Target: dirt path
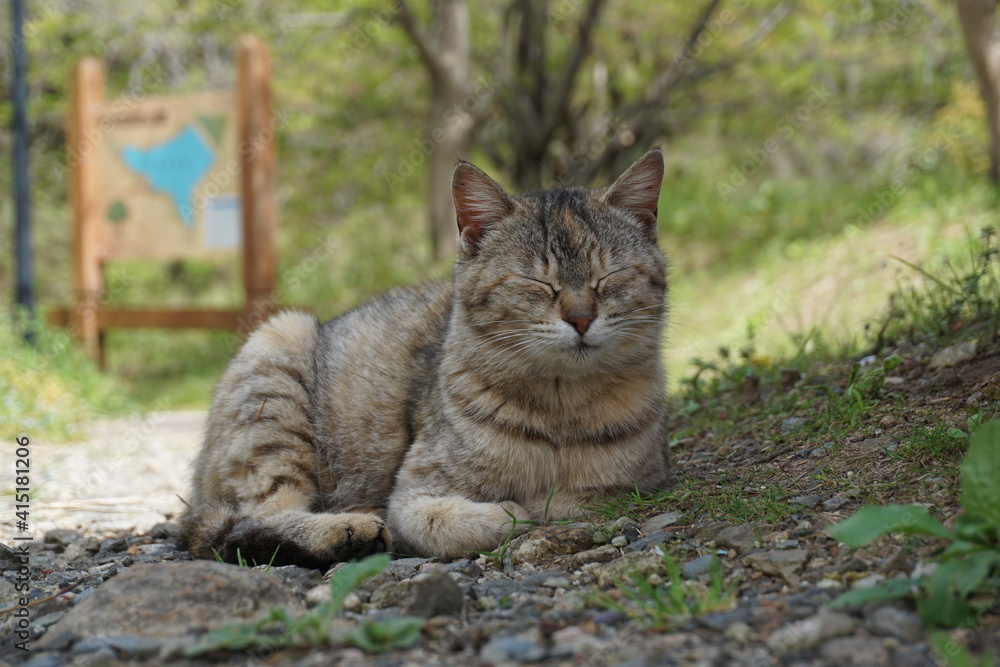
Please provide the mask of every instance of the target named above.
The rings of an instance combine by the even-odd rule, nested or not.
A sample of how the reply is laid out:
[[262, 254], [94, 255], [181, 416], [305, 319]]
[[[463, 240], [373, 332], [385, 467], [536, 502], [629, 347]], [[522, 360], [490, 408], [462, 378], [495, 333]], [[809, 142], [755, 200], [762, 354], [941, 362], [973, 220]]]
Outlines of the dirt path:
[[[143, 532], [155, 524], [177, 516], [183, 506], [178, 496], [187, 495], [190, 481], [190, 466], [199, 448], [205, 416], [201, 411], [151, 413], [144, 416], [98, 421], [86, 426], [87, 439], [80, 442], [55, 444], [40, 442], [31, 442], [32, 533], [39, 538], [53, 528], [82, 529], [93, 536], [114, 532]], [[13, 505], [11, 496], [5, 495], [4, 504]]]

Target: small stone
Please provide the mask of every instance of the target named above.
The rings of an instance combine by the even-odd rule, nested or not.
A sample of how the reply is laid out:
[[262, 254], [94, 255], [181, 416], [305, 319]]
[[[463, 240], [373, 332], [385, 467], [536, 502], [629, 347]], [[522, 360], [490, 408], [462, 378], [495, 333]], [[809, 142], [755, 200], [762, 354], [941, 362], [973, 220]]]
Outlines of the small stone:
[[852, 617], [842, 613], [823, 610], [817, 614], [805, 619], [789, 623], [781, 627], [769, 636], [765, 644], [774, 652], [782, 654], [809, 649], [828, 639], [849, 634], [854, 631], [857, 623]]
[[450, 615], [460, 613], [464, 599], [464, 593], [451, 577], [438, 568], [417, 578], [400, 581], [390, 581], [383, 584], [372, 593], [369, 603], [376, 608], [395, 607], [402, 607], [405, 613], [426, 618], [439, 615]]
[[418, 572], [421, 566], [432, 561], [430, 558], [401, 558], [390, 561], [390, 562], [384, 571], [400, 579], [406, 579], [415, 576]]
[[859, 447], [865, 449], [873, 451], [879, 451], [892, 452], [898, 449], [900, 441], [898, 438], [888, 435], [884, 435], [879, 437], [866, 439], [859, 444]]
[[100, 544], [99, 553], [121, 552], [126, 550], [128, 546], [127, 541], [121, 537], [116, 538], [109, 538], [102, 540]]
[[649, 535], [663, 530], [668, 527], [675, 525], [682, 521], [684, 517], [683, 513], [676, 511], [659, 514], [648, 519], [641, 525], [641, 530], [644, 535]]
[[878, 585], [885, 580], [885, 576], [878, 573], [874, 573], [853, 581], [851, 588], [854, 589], [863, 589], [872, 588]]
[[[570, 572], [577, 570], [585, 566], [594, 565], [611, 561], [619, 557], [620, 553], [620, 549], [608, 544], [599, 547], [578, 553], [559, 557], [551, 561], [558, 567]], [[630, 545], [627, 549], [631, 549], [636, 545]]]
[[88, 536], [74, 541], [64, 548], [63, 556], [67, 561], [71, 561], [90, 556], [97, 552], [100, 547], [100, 542], [96, 537]]
[[572, 656], [583, 658], [598, 655], [612, 644], [608, 641], [587, 632], [578, 626], [569, 626], [554, 632], [551, 636], [552, 648], [550, 652], [550, 657], [557, 658], [568, 658]]
[[738, 607], [730, 611], [720, 612], [711, 612], [699, 618], [698, 622], [702, 625], [716, 631], [721, 631], [733, 624], [739, 622], [749, 622], [752, 613], [748, 607]]
[[4, 608], [16, 605], [23, 594], [17, 591], [16, 585], [6, 579], [0, 578], [0, 608]]
[[807, 424], [807, 420], [805, 418], [797, 417], [791, 417], [784, 419], [781, 423], [780, 430], [782, 434], [788, 434], [800, 429]]
[[833, 664], [846, 666], [848, 665], [869, 666], [890, 664], [889, 655], [882, 640], [874, 637], [841, 637], [827, 642], [820, 649], [820, 653]]
[[44, 543], [49, 544], [53, 544], [65, 547], [83, 537], [82, 533], [78, 531], [70, 529], [53, 529], [46, 532], [43, 539]]
[[822, 502], [824, 509], [828, 511], [834, 511], [839, 509], [849, 502], [847, 499], [840, 495], [836, 495]]
[[626, 618], [624, 614], [618, 611], [610, 610], [606, 610], [595, 613], [590, 619], [596, 624], [601, 625], [610, 625], [621, 621]]
[[306, 603], [310, 608], [331, 600], [331, 592], [329, 584], [324, 583], [316, 586], [306, 591], [305, 596]]
[[127, 635], [106, 638], [107, 645], [119, 653], [124, 653], [132, 657], [143, 658], [151, 657], [159, 653], [164, 644], [163, 640], [159, 639], [135, 635]]
[[698, 539], [706, 541], [715, 540], [719, 533], [730, 525], [723, 521], [709, 521], [695, 526], [695, 534]]
[[629, 540], [623, 535], [618, 535], [611, 540], [612, 545], [619, 548], [627, 546], [629, 544]]
[[928, 368], [933, 369], [950, 367], [975, 357], [977, 352], [977, 340], [961, 342], [942, 349], [933, 356], [928, 364]]
[[681, 575], [686, 579], [695, 579], [702, 575], [707, 574], [710, 572], [714, 564], [718, 563], [718, 558], [714, 555], [710, 554], [700, 556], [693, 559], [686, 563], [681, 569]]
[[528, 576], [518, 582], [521, 586], [530, 587], [568, 588], [570, 584], [568, 573], [557, 570], [553, 571], [539, 572]]
[[800, 544], [798, 539], [789, 539], [787, 540], [783, 540], [775, 543], [774, 546], [775, 549], [791, 549], [798, 548]]
[[384, 583], [372, 592], [369, 602], [374, 608], [400, 607], [404, 605], [410, 598], [412, 594], [411, 589], [414, 583], [410, 580], [402, 581], [391, 581]]
[[444, 572], [456, 574], [470, 579], [477, 580], [484, 575], [481, 567], [477, 564], [475, 560], [460, 560], [440, 566]]
[[919, 616], [911, 612], [890, 605], [879, 608], [865, 619], [865, 627], [875, 634], [895, 637], [904, 642], [911, 642], [916, 641], [923, 635], [924, 625]]
[[633, 573], [638, 572], [646, 578], [655, 573], [665, 577], [666, 571], [662, 556], [647, 552], [627, 553], [621, 557], [608, 563], [599, 565], [590, 571], [600, 587], [604, 588], [626, 581]]
[[65, 656], [59, 653], [52, 652], [40, 653], [36, 654], [33, 650], [31, 659], [26, 662], [21, 663], [22, 667], [63, 667], [66, 662]]
[[810, 494], [806, 495], [801, 495], [789, 499], [789, 503], [809, 508], [816, 506], [822, 500], [822, 496], [815, 494]]
[[801, 549], [792, 549], [790, 550], [771, 550], [749, 554], [743, 558], [743, 564], [761, 572], [765, 574], [782, 577], [789, 585], [798, 586], [799, 578], [796, 573], [801, 571], [808, 557], [808, 551]]
[[545, 659], [547, 652], [534, 631], [519, 635], [493, 638], [483, 647], [480, 653], [480, 660], [491, 663], [501, 663], [510, 661], [523, 662], [535, 662]]
[[741, 621], [737, 621], [726, 627], [723, 634], [725, 638], [742, 643], [748, 643], [754, 639], [756, 634], [750, 626], [746, 623]]
[[760, 546], [759, 536], [763, 533], [763, 525], [756, 523], [747, 523], [728, 527], [723, 529], [715, 536], [715, 540], [720, 546], [725, 547], [734, 548], [741, 552], [749, 551]]
[[533, 562], [554, 556], [573, 553], [589, 549], [593, 544], [593, 530], [590, 524], [571, 524], [546, 526], [519, 537], [514, 540], [509, 552], [515, 560]]
[[176, 524], [169, 522], [161, 522], [156, 524], [150, 529], [149, 534], [151, 538], [160, 540], [165, 539], [176, 538], [179, 536], [180, 530]]

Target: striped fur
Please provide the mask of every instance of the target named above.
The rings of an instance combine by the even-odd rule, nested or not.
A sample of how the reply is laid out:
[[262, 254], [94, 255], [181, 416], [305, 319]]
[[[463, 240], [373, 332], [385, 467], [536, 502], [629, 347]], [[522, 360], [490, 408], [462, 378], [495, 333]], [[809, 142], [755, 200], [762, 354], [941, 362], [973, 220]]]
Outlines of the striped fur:
[[540, 520], [547, 511], [548, 518], [574, 517], [595, 498], [630, 490], [663, 488], [672, 478], [665, 426], [664, 373], [659, 350], [666, 309], [666, 262], [656, 243], [656, 207], [663, 170], [661, 153], [649, 152], [608, 189], [593, 191], [568, 188], [510, 197], [484, 173], [466, 162], [455, 168], [454, 191], [460, 234], [454, 281], [393, 290], [325, 324], [297, 311], [276, 315], [252, 335], [220, 380], [209, 418], [204, 446], [196, 463], [190, 508], [183, 519], [183, 531], [194, 556], [268, 560], [316, 567], [382, 550], [447, 557], [494, 548], [510, 528], [510, 517]]

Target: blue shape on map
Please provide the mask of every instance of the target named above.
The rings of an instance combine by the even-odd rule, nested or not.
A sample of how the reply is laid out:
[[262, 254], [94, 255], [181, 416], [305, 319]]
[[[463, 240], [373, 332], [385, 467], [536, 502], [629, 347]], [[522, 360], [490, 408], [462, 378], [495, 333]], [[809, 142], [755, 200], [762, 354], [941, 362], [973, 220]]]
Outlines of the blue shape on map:
[[130, 168], [144, 177], [154, 189], [166, 193], [172, 199], [185, 226], [190, 226], [193, 221], [193, 200], [195, 186], [203, 177], [216, 158], [210, 147], [193, 126], [189, 125], [171, 139], [161, 144], [145, 149], [127, 146], [121, 150], [123, 159]]

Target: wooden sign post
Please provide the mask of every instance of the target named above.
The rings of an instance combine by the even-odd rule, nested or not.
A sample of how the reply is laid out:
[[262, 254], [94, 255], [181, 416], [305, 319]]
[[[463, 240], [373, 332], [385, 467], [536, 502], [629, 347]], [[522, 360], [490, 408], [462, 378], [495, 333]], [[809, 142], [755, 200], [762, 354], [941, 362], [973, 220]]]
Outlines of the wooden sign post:
[[[49, 319], [53, 324], [70, 326], [89, 354], [104, 363], [104, 331], [114, 328], [202, 328], [235, 329], [245, 336], [274, 310], [272, 296], [276, 282], [275, 124], [272, 120], [269, 53], [260, 39], [247, 35], [237, 42], [237, 89], [182, 96], [127, 98], [110, 102], [104, 100], [105, 79], [101, 61], [86, 57], [73, 68], [67, 133], [72, 217], [73, 297], [72, 307], [51, 312]], [[184, 259], [230, 252], [242, 247], [246, 302], [241, 310], [108, 308], [104, 298], [103, 266], [112, 259]]]

